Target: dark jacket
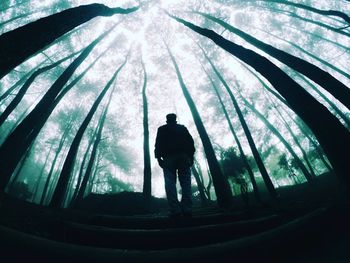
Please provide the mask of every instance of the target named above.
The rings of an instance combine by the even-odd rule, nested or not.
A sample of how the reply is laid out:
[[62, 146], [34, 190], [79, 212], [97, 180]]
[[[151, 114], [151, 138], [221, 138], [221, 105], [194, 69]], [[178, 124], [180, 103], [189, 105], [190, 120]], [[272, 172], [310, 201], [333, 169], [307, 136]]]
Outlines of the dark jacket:
[[164, 157], [168, 156], [172, 154], [184, 153], [188, 154], [189, 157], [193, 157], [195, 151], [194, 142], [192, 137], [185, 126], [174, 123], [168, 124], [162, 126], [158, 128], [155, 146], [155, 157], [157, 158]]

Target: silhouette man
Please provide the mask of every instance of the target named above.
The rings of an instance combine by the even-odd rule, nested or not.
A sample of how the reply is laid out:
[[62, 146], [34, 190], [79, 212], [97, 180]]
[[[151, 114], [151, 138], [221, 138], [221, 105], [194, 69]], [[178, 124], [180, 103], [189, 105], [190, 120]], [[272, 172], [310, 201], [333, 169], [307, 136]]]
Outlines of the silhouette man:
[[[192, 137], [185, 126], [177, 124], [175, 113], [171, 113], [166, 116], [167, 124], [159, 127], [157, 133], [155, 148], [155, 156], [157, 159], [159, 164], [163, 169], [165, 185], [165, 189], [170, 212], [170, 217], [188, 216], [192, 216], [192, 202], [191, 195], [192, 197], [191, 182], [191, 172], [190, 168], [193, 164], [193, 156], [195, 151], [194, 142]], [[178, 176], [182, 192], [181, 202], [178, 201], [176, 185], [176, 180]]]

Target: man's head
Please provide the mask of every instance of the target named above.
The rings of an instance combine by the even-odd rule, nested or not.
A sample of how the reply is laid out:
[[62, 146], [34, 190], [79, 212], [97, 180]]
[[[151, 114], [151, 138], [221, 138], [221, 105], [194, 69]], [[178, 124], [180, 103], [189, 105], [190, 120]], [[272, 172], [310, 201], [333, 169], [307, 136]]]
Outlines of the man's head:
[[169, 124], [178, 122], [176, 120], [177, 117], [176, 114], [172, 113], [166, 115], [166, 120], [168, 121], [165, 121]]

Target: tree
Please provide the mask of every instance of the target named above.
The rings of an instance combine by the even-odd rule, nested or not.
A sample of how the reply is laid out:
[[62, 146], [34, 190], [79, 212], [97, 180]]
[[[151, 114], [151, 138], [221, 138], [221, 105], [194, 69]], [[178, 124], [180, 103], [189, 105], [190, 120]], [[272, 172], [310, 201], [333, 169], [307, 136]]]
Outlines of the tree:
[[146, 90], [147, 86], [147, 74], [144, 63], [142, 60], [141, 62], [144, 74], [144, 81], [142, 90], [143, 112], [143, 128], [144, 140], [143, 144], [144, 158], [144, 173], [143, 192], [144, 198], [149, 201], [151, 197], [152, 190], [151, 179], [151, 161], [150, 157], [149, 140], [148, 107], [147, 94]]

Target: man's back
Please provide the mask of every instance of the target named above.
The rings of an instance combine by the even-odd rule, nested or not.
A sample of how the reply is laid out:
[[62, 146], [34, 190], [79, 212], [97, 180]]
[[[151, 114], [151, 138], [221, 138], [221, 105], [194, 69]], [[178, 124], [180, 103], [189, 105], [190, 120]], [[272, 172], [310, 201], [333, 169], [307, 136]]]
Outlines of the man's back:
[[174, 123], [170, 123], [172, 124], [167, 124], [160, 127], [158, 129], [155, 147], [155, 154], [156, 158], [164, 157], [172, 154], [181, 153], [186, 153], [191, 157], [194, 153], [195, 149], [194, 148], [194, 143], [192, 137], [185, 126]]

